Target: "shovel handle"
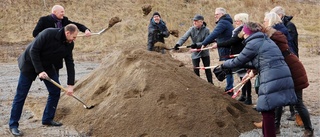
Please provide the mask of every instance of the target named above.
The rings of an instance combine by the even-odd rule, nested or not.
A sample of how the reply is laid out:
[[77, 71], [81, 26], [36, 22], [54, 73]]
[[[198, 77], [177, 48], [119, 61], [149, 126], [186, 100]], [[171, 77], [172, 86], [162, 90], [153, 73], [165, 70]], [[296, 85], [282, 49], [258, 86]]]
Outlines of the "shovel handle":
[[[53, 84], [58, 87], [65, 92], [67, 92], [67, 89], [64, 88], [59, 84], [50, 78], [49, 77], [45, 78], [45, 79]], [[85, 108], [91, 108], [89, 107], [81, 100], [75, 96], [73, 95], [71, 95], [72, 97], [84, 105]]]

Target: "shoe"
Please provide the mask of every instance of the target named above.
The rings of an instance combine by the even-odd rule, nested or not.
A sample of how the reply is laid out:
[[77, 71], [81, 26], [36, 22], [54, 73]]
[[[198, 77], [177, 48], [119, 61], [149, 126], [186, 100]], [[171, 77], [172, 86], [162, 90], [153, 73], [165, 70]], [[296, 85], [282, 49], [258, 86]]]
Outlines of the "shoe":
[[295, 121], [296, 119], [296, 118], [295, 114], [292, 114], [286, 119], [290, 121]]
[[280, 134], [281, 132], [280, 131], [280, 127], [276, 127], [276, 131], [275, 129], [276, 133], [276, 134]]
[[22, 131], [21, 131], [17, 128], [10, 128], [10, 133], [11, 131], [12, 135], [17, 136], [22, 136], [23, 135]]
[[227, 92], [228, 95], [233, 96], [234, 92]]
[[314, 129], [311, 130], [307, 129], [304, 131], [304, 133], [303, 137], [313, 137], [313, 135]]
[[248, 105], [252, 105], [252, 99], [251, 98], [247, 98], [244, 102], [244, 104]]
[[298, 113], [295, 115], [296, 117], [295, 121], [296, 119], [296, 124], [301, 127], [305, 126], [304, 125], [302, 120], [299, 114]]
[[242, 95], [241, 95], [239, 99], [237, 100], [243, 102], [246, 100], [246, 97]]
[[262, 123], [263, 125], [262, 121], [260, 122], [254, 122], [253, 124], [258, 128], [262, 128]]
[[53, 121], [46, 122], [42, 122], [42, 125], [55, 126], [61, 126], [64, 124], [51, 120]]

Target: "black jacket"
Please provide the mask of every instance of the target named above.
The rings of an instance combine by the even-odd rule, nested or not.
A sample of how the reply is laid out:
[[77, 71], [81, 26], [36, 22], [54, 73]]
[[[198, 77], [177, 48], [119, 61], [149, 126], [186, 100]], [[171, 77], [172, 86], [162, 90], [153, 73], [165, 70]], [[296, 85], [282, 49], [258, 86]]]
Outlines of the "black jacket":
[[74, 45], [73, 41], [70, 43], [66, 42], [66, 37], [64, 32], [64, 28], [60, 29], [56, 28], [48, 28], [39, 33], [37, 37], [30, 43], [25, 51], [19, 56], [18, 61], [19, 68], [22, 74], [29, 78], [33, 80], [36, 78], [39, 73], [44, 71], [50, 76], [56, 72], [54, 65], [63, 62], [63, 58], [66, 65], [68, 78], [67, 85], [74, 85], [75, 74], [74, 63], [72, 52]]
[[291, 21], [293, 17], [294, 16], [284, 16], [282, 19], [282, 20], [284, 24], [288, 30], [289, 33], [292, 38], [293, 42], [293, 50], [295, 51], [293, 51], [299, 58], [299, 54], [298, 51], [299, 53], [298, 40], [298, 34], [295, 24], [291, 22]]
[[[47, 28], [57, 28], [56, 23], [58, 22], [50, 15], [46, 15], [48, 16], [44, 16], [40, 18], [36, 26], [33, 31], [33, 37], [35, 37], [42, 31]], [[73, 23], [71, 24], [75, 24], [81, 32], [85, 32], [86, 29], [89, 29], [87, 27], [79, 23], [70, 21], [67, 16], [66, 18], [65, 15], [62, 20], [62, 25], [63, 27], [67, 25]]]

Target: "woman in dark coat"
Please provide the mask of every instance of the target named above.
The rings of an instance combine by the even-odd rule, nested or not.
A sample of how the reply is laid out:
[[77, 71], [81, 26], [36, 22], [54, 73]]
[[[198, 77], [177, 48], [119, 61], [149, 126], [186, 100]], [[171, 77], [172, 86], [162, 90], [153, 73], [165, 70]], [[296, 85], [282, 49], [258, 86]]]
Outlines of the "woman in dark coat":
[[233, 68], [246, 65], [256, 69], [259, 74], [258, 76], [260, 79], [260, 85], [258, 93], [258, 98], [257, 103], [256, 110], [262, 113], [263, 117], [263, 133], [265, 137], [276, 137], [275, 127], [274, 120], [274, 108], [290, 104], [294, 104], [298, 101], [294, 92], [294, 85], [289, 68], [285, 62], [282, 54], [277, 45], [263, 33], [259, 31], [262, 29], [260, 25], [256, 23], [250, 22], [244, 25], [243, 29], [245, 41], [244, 42], [246, 45], [238, 57], [225, 61], [221, 66], [221, 68]]
[[[300, 62], [298, 57], [289, 50], [288, 42], [285, 35], [279, 31], [275, 30], [274, 28], [268, 27], [263, 31], [277, 44], [277, 45], [281, 51], [289, 68], [291, 72], [294, 83], [295, 91], [298, 101], [294, 106], [298, 113], [301, 118], [305, 128], [305, 135], [306, 137], [311, 136], [313, 136], [313, 131], [312, 124], [311, 122], [309, 113], [306, 107], [303, 102], [302, 95], [302, 93], [303, 89], [308, 87], [309, 85], [307, 76], [306, 71], [302, 63]], [[277, 133], [280, 133], [280, 124], [283, 107], [278, 107], [277, 109], [276, 107], [275, 119], [276, 129]]]

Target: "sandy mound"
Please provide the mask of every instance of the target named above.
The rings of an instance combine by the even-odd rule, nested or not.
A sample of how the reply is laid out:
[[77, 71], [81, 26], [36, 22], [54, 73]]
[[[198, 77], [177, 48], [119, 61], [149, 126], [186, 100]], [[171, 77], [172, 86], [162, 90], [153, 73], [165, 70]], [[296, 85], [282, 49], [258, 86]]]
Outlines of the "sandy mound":
[[99, 136], [176, 136], [185, 137], [190, 136], [238, 136], [242, 132], [248, 131], [254, 129], [252, 121], [260, 119], [261, 115], [254, 111], [249, 107], [242, 104], [228, 96], [222, 94], [222, 91], [195, 75], [192, 70], [188, 69], [180, 62], [174, 59], [168, 54], [162, 54], [154, 52], [150, 52], [140, 49], [134, 50], [116, 51], [108, 55], [103, 63], [98, 68], [88, 75], [78, 81], [75, 90], [75, 95], [81, 98], [89, 105], [96, 105], [93, 109], [88, 110], [83, 108], [81, 104], [71, 97], [63, 96], [60, 102], [56, 118], [66, 125], [75, 127], [82, 135]]

